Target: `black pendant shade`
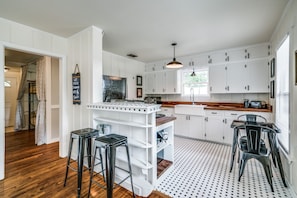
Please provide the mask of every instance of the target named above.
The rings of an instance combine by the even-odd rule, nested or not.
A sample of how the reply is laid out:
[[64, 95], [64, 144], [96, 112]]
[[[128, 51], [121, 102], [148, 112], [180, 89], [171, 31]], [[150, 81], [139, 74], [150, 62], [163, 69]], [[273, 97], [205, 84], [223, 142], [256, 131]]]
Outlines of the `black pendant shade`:
[[177, 61], [176, 62], [175, 53], [175, 47], [177, 44], [176, 43], [172, 43], [172, 45], [174, 48], [174, 54], [173, 61], [169, 62], [166, 66], [168, 68], [179, 68], [183, 67], [183, 64]]

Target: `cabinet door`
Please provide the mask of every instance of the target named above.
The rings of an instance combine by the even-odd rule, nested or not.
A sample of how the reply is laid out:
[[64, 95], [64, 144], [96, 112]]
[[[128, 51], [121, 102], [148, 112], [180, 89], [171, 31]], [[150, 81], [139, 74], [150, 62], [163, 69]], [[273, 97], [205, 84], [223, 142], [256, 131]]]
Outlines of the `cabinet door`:
[[155, 73], [146, 73], [145, 76], [145, 90], [146, 94], [151, 94], [155, 93], [155, 88], [156, 84], [155, 77]]
[[166, 77], [165, 79], [166, 73], [163, 71], [158, 71], [160, 72], [155, 72], [155, 93], [161, 94], [166, 92]]
[[229, 63], [227, 66], [227, 71], [226, 69], [227, 75], [227, 85], [229, 88], [228, 92], [231, 93], [242, 93], [246, 92], [245, 87], [247, 86], [248, 74], [245, 65], [242, 63]]
[[231, 62], [243, 60], [245, 59], [245, 50], [243, 49], [234, 49], [227, 52], [227, 58], [229, 62]]
[[234, 130], [235, 129], [231, 128], [231, 124], [234, 119], [235, 118], [225, 118], [224, 121], [223, 139], [223, 143], [232, 145], [233, 139], [233, 134]]
[[246, 50], [246, 58], [249, 59], [253, 59], [266, 57], [270, 55], [269, 50], [268, 44], [260, 44], [262, 45], [258, 45], [247, 47]]
[[224, 121], [222, 117], [220, 116], [207, 116], [205, 120], [205, 139], [211, 141], [218, 142], [222, 142], [223, 140], [223, 135]]
[[176, 70], [166, 70], [165, 77], [166, 81], [165, 85], [166, 83], [165, 89], [167, 90], [164, 92], [169, 93], [180, 93], [181, 88], [180, 87], [179, 72]]
[[210, 66], [209, 69], [209, 81], [210, 93], [226, 93], [226, 66], [224, 65], [218, 65], [214, 66]]
[[204, 117], [200, 116], [194, 116], [190, 115], [192, 116], [187, 116], [189, 117], [188, 122], [189, 128], [188, 133], [188, 137], [198, 139], [205, 139], [205, 135], [204, 137], [205, 132], [204, 121]]
[[247, 67], [249, 79], [247, 85], [249, 89], [248, 92], [257, 93], [268, 93], [269, 91], [269, 69], [268, 60], [266, 59], [261, 59], [263, 60], [258, 60], [252, 61], [247, 63]]
[[188, 127], [187, 121], [188, 115], [175, 114], [176, 119], [174, 125], [174, 133], [175, 135], [179, 135], [182, 136], [187, 137], [188, 129], [189, 125]]

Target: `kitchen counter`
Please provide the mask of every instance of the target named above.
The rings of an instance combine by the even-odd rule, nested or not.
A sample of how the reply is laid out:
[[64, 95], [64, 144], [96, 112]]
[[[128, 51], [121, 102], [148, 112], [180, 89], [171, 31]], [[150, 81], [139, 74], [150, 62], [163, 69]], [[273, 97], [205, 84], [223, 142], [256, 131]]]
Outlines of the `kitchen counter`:
[[176, 120], [176, 117], [170, 117], [164, 116], [166, 117], [157, 118], [156, 121], [156, 126], [159, 126], [163, 124], [167, 123], [171, 121]]
[[[261, 112], [272, 112], [272, 108], [269, 104], [268, 106], [269, 107], [265, 109], [253, 108], [244, 108], [242, 103], [223, 103], [205, 102], [195, 102], [195, 105], [206, 105], [204, 109], [207, 110], [225, 110], [238, 111], [242, 111]], [[174, 105], [182, 104], [186, 104], [190, 105], [193, 103], [189, 102], [183, 102], [175, 101], [172, 101], [168, 102], [162, 102], [162, 107], [166, 107], [173, 108], [176, 106]]]

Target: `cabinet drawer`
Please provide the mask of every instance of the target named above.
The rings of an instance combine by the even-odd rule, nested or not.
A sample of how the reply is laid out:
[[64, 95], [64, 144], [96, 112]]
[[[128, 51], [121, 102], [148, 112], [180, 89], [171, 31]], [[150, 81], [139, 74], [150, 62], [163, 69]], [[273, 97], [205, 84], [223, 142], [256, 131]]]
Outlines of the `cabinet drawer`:
[[231, 117], [235, 119], [240, 115], [242, 114], [242, 112], [236, 111], [225, 111], [225, 117]]
[[224, 116], [224, 111], [216, 110], [206, 110], [206, 116]]

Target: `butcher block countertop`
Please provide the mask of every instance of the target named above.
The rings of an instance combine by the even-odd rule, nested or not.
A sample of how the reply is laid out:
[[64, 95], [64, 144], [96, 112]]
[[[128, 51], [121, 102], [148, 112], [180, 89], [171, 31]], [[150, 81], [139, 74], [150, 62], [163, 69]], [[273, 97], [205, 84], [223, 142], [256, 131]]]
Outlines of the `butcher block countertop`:
[[169, 117], [165, 116], [165, 117], [156, 118], [156, 126], [159, 126], [166, 123], [171, 121], [176, 120], [176, 117]]
[[[205, 110], [225, 110], [238, 111], [242, 111], [261, 112], [272, 112], [272, 106], [269, 105], [268, 104], [266, 109], [252, 108], [244, 108], [242, 103], [224, 103], [206, 102], [195, 102], [195, 105], [206, 105]], [[169, 101], [165, 102], [162, 102], [162, 107], [170, 107], [174, 108], [175, 105], [182, 104], [187, 104], [191, 105], [193, 103], [187, 102]]]

